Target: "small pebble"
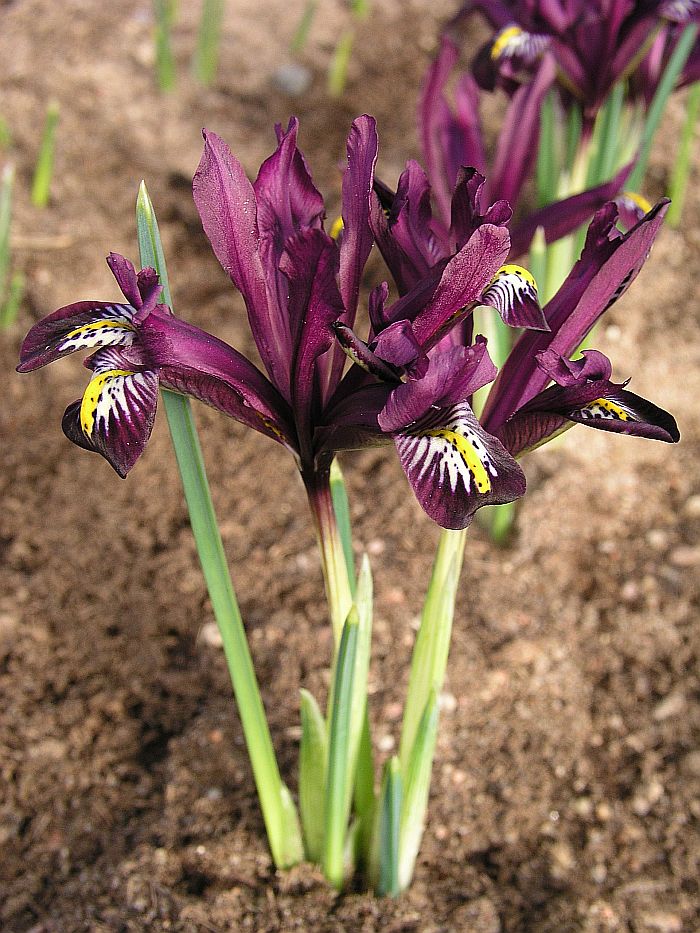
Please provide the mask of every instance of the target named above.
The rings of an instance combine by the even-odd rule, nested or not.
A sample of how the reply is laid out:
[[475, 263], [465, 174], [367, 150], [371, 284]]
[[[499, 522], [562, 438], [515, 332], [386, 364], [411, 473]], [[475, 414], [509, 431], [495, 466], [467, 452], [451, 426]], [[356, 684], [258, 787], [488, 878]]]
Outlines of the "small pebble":
[[685, 711], [686, 707], [686, 699], [683, 693], [679, 692], [673, 692], [660, 701], [653, 711], [653, 718], [657, 721], [663, 721], [668, 719], [677, 717]]
[[448, 692], [443, 692], [439, 694], [438, 701], [438, 705], [440, 710], [447, 713], [452, 713], [457, 709], [458, 703], [457, 698], [452, 694]]
[[686, 568], [694, 567], [700, 564], [700, 547], [688, 546], [680, 546], [673, 549], [669, 555], [669, 559], [670, 563], [677, 567]]
[[700, 518], [700, 495], [696, 494], [688, 498], [684, 504], [683, 509], [684, 515], [691, 518]]
[[646, 537], [647, 542], [651, 548], [657, 551], [663, 551], [668, 545], [668, 536], [667, 532], [661, 529], [652, 529], [647, 532]]
[[310, 87], [312, 79], [312, 75], [309, 69], [299, 63], [287, 63], [279, 66], [273, 74], [272, 79], [273, 85], [280, 91], [290, 96], [294, 97], [303, 95]]
[[217, 623], [212, 621], [206, 623], [201, 627], [199, 635], [199, 640], [204, 644], [210, 647], [217, 648], [221, 648], [223, 644], [222, 636], [219, 629]]
[[389, 734], [384, 735], [379, 737], [377, 744], [378, 749], [383, 752], [388, 752], [393, 750], [395, 746], [395, 740], [393, 736]]

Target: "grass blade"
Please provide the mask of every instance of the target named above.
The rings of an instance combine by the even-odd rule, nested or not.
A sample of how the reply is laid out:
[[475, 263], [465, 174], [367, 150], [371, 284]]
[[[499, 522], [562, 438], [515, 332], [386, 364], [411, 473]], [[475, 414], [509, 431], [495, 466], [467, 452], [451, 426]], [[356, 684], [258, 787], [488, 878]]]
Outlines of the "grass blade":
[[402, 798], [402, 784], [401, 769], [398, 757], [394, 756], [385, 763], [377, 814], [373, 854], [375, 887], [379, 895], [397, 896], [400, 892], [399, 873], [399, 847]]
[[345, 88], [347, 77], [347, 71], [355, 36], [354, 29], [349, 28], [342, 33], [338, 41], [329, 67], [327, 83], [329, 94], [334, 97], [341, 96]]
[[403, 776], [403, 796], [401, 812], [399, 847], [398, 881], [400, 890], [405, 890], [411, 882], [416, 860], [423, 834], [428, 801], [439, 716], [437, 696], [432, 690], [421, 719], [413, 746]]
[[32, 203], [37, 207], [44, 209], [48, 204], [53, 173], [56, 131], [59, 118], [59, 105], [55, 100], [48, 104], [39, 153], [35, 169], [31, 194]]
[[198, 33], [197, 45], [193, 60], [193, 72], [196, 78], [205, 86], [210, 86], [215, 77], [218, 64], [220, 40], [225, 6], [225, 0], [204, 0]]
[[291, 51], [295, 54], [299, 54], [304, 48], [308, 40], [308, 36], [311, 28], [318, 4], [318, 0], [307, 0], [303, 13], [292, 40], [291, 47]]
[[349, 503], [346, 489], [341, 469], [336, 458], [331, 465], [330, 482], [331, 492], [338, 530], [341, 540], [347, 568], [349, 585], [354, 599], [356, 587], [353, 546]]
[[171, 29], [175, 16], [175, 5], [173, 0], [153, 0], [153, 7], [155, 23], [156, 71], [158, 86], [162, 92], [170, 92], [174, 89], [176, 82], [176, 72], [171, 40]]
[[700, 82], [696, 82], [690, 89], [688, 94], [686, 116], [677, 155], [670, 182], [669, 195], [672, 201], [668, 212], [667, 221], [674, 229], [680, 225], [687, 184], [690, 171], [692, 146], [700, 109]]
[[302, 733], [300, 747], [299, 780], [299, 805], [307, 858], [319, 864], [323, 855], [325, 791], [328, 745], [326, 723], [315, 699], [308, 691], [301, 689], [301, 721]]

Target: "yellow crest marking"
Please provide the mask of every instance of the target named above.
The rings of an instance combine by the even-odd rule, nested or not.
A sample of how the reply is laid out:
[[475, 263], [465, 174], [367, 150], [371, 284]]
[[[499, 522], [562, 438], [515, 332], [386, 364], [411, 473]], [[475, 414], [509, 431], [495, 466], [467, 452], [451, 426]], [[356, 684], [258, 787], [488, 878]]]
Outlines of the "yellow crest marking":
[[622, 421], [626, 421], [633, 420], [628, 412], [613, 402], [605, 398], [599, 398], [590, 403], [584, 408], [590, 409], [597, 405], [604, 410], [609, 412], [615, 417]]
[[478, 456], [473, 446], [463, 435], [448, 429], [436, 429], [424, 432], [424, 436], [444, 439], [458, 452], [474, 479], [477, 490], [482, 494], [487, 493], [491, 490], [491, 482], [488, 474], [481, 460]]
[[64, 340], [72, 338], [93, 330], [112, 329], [128, 330], [135, 331], [134, 327], [125, 321], [119, 321], [103, 320], [101, 321], [95, 321], [82, 325], [65, 335]]
[[86, 437], [90, 438], [94, 425], [96, 412], [102, 390], [105, 384], [113, 378], [131, 376], [135, 373], [131, 371], [115, 369], [100, 373], [92, 378], [86, 389], [81, 402], [80, 417], [81, 426]]
[[498, 270], [491, 281], [491, 284], [493, 284], [503, 277], [510, 276], [515, 276], [531, 286], [537, 294], [537, 286], [535, 278], [528, 270], [521, 266], [516, 264], [505, 264]]
[[329, 234], [334, 240], [338, 239], [341, 232], [344, 228], [344, 224], [342, 216], [337, 216], [333, 222], [330, 229]]
[[525, 32], [519, 27], [514, 25], [506, 28], [498, 35], [490, 51], [490, 55], [493, 60], [497, 60], [501, 55], [513, 41], [518, 39]]
[[637, 206], [645, 215], [653, 208], [649, 201], [640, 194], [628, 191], [623, 193], [623, 198], [627, 199]]

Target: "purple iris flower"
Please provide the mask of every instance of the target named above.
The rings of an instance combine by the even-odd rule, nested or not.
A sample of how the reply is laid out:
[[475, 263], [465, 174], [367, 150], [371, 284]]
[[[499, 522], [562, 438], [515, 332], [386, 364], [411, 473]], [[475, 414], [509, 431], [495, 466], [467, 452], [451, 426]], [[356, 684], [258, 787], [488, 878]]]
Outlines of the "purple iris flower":
[[[528, 329], [518, 338], [490, 391], [481, 419], [482, 436], [497, 438], [513, 458], [536, 447], [577, 423], [613, 432], [635, 435], [671, 442], [679, 441], [679, 432], [672, 416], [648, 401], [628, 391], [625, 385], [611, 382], [611, 362], [599, 351], [585, 351], [581, 359], [570, 359], [600, 318], [621, 296], [637, 276], [650, 251], [667, 209], [668, 201], [659, 202], [624, 234], [616, 225], [620, 211], [612, 201], [598, 211], [591, 222], [582, 255], [555, 296], [542, 311], [544, 327]], [[426, 238], [420, 243], [406, 235], [406, 230], [388, 222], [375, 225], [375, 236], [399, 289], [404, 286], [413, 268], [413, 276], [423, 275]], [[500, 214], [503, 208], [496, 203], [482, 213], [480, 175], [464, 170], [454, 195], [452, 207], [453, 235], [459, 222], [470, 228]], [[453, 340], [458, 336], [463, 346], [452, 347], [452, 352], [482, 352], [482, 337], [473, 342], [471, 326], [453, 329], [446, 339]], [[387, 358], [379, 349], [385, 332], [380, 332], [375, 353]], [[396, 391], [391, 407], [398, 404], [404, 387]], [[425, 218], [426, 202], [421, 195], [412, 212], [422, 203]], [[408, 218], [412, 211], [403, 207]], [[444, 352], [442, 343], [436, 352]]]
[[[369, 297], [372, 329], [366, 342], [355, 337], [353, 330], [363, 269], [373, 241], [369, 214], [377, 212], [372, 180], [378, 145], [374, 119], [363, 115], [354, 122], [347, 144], [348, 162], [342, 190], [342, 230], [336, 240], [324, 231], [324, 206], [296, 144], [297, 120], [278, 130], [278, 147], [251, 183], [223, 140], [206, 131], [204, 152], [194, 180], [194, 197], [214, 252], [245, 300], [251, 329], [267, 375], [228, 344], [177, 318], [160, 301], [161, 287], [152, 268], [136, 273], [129, 261], [113, 254], [108, 259], [126, 302], [83, 301], [58, 310], [32, 327], [21, 348], [19, 371], [27, 372], [81, 349], [99, 348], [85, 363], [94, 374], [82, 399], [68, 407], [62, 425], [67, 436], [81, 447], [101, 453], [123, 477], [142, 453], [154, 421], [158, 385], [197, 398], [284, 445], [293, 453], [311, 495], [325, 483], [336, 450], [394, 443], [417, 497], [431, 517], [446, 527], [466, 527], [479, 506], [510, 501], [524, 493], [525, 481], [520, 467], [496, 437], [483, 431], [467, 403], [471, 395], [497, 375], [482, 341], [471, 346], [435, 347], [481, 303], [491, 303], [506, 317], [527, 324], [527, 313], [513, 310], [515, 285], [504, 286], [498, 275], [511, 247], [503, 209], [460, 217], [451, 251], [425, 267], [395, 303], [387, 305], [388, 289], [382, 285]], [[346, 354], [358, 362], [344, 376]]]
[[512, 92], [519, 87], [523, 73], [533, 72], [544, 52], [551, 54], [556, 63], [556, 75], [559, 88], [582, 104], [585, 132], [616, 82], [634, 71], [661, 28], [670, 23], [686, 23], [700, 20], [700, 4], [694, 0], [561, 0], [469, 0], [462, 8], [455, 21], [475, 11], [481, 12], [497, 33], [477, 55], [473, 69], [477, 81], [487, 89], [499, 84]]
[[[510, 98], [493, 153], [489, 157], [480, 120], [480, 108], [483, 91], [468, 71], [460, 76], [453, 93], [454, 105], [450, 104], [446, 88], [459, 58], [458, 45], [446, 33], [441, 40], [438, 53], [427, 74], [419, 106], [419, 130], [426, 166], [442, 221], [434, 223], [439, 236], [449, 224], [452, 195], [462, 166], [473, 166], [485, 176], [483, 197], [486, 202], [505, 200], [515, 208], [519, 203], [523, 187], [533, 174], [539, 141], [541, 111], [544, 99], [554, 82], [557, 72], [555, 59], [551, 53], [541, 48], [533, 62], [531, 79], [516, 88]], [[511, 258], [515, 259], [526, 252], [537, 228], [543, 228], [547, 242], [552, 242], [572, 232], [590, 219], [594, 211], [619, 194], [631, 169], [631, 165], [625, 167], [610, 180], [518, 218], [511, 226]]]

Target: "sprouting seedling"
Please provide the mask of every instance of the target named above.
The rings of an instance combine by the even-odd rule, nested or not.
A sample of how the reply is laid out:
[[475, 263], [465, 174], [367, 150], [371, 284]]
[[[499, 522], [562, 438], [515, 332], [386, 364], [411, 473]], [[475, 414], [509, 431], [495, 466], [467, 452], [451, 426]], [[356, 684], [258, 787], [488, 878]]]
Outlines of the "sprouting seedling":
[[305, 47], [318, 5], [318, 0], [307, 0], [305, 7], [290, 46], [291, 51], [296, 54], [300, 53]]
[[[329, 66], [327, 83], [329, 94], [338, 98], [344, 91], [347, 79], [347, 72], [355, 37], [355, 28], [353, 24], [342, 32], [337, 43]], [[365, 18], [369, 11], [369, 0], [352, 0], [350, 7], [353, 19], [357, 21]]]
[[225, 0], [204, 0], [201, 17], [199, 25], [197, 45], [193, 59], [193, 72], [196, 78], [205, 86], [209, 86], [215, 78], [218, 62], [222, 24], [225, 7]]
[[176, 80], [175, 65], [171, 41], [171, 28], [175, 19], [176, 9], [175, 0], [153, 0], [155, 23], [156, 71], [158, 85], [161, 91], [169, 92], [174, 89]]
[[13, 165], [7, 164], [3, 170], [0, 182], [0, 329], [4, 329], [10, 326], [16, 319], [24, 290], [24, 275], [19, 271], [11, 272], [11, 240], [12, 198], [15, 172]]
[[56, 131], [59, 119], [59, 104], [55, 100], [48, 104], [40, 148], [35, 170], [31, 194], [32, 203], [37, 207], [43, 208], [48, 205], [53, 174]]

